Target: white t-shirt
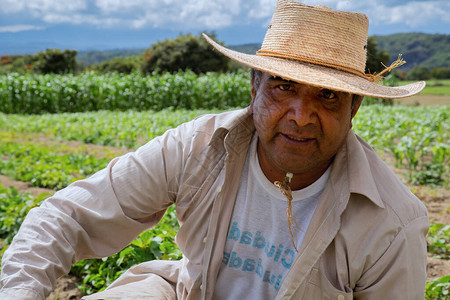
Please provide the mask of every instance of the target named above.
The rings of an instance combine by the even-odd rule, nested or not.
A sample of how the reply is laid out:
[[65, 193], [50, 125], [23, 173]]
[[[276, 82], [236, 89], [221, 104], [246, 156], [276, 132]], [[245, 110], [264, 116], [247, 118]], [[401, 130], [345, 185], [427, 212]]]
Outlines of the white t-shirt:
[[[284, 277], [291, 266], [297, 253], [291, 242], [286, 214], [287, 199], [274, 184], [267, 179], [259, 164], [257, 153], [257, 134], [255, 133], [250, 146], [243, 172], [229, 229], [222, 262], [217, 280], [213, 299], [218, 300], [233, 299], [274, 299]], [[301, 190], [293, 191], [292, 206], [297, 223], [301, 229], [295, 239], [297, 249], [300, 246], [329, 175], [330, 167], [316, 182]]]

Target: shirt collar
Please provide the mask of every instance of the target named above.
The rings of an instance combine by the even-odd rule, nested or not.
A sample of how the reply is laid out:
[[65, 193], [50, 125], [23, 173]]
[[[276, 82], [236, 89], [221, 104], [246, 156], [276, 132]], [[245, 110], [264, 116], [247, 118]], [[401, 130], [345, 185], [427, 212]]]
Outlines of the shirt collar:
[[346, 142], [347, 153], [349, 192], [363, 195], [379, 207], [383, 208], [385, 207], [378, 191], [378, 188], [374, 179], [368, 159], [368, 150], [373, 151], [367, 143], [366, 143], [351, 130], [349, 131]]
[[[339, 174], [339, 176], [343, 176], [347, 175], [348, 188], [348, 192], [363, 195], [379, 207], [383, 208], [385, 207], [378, 191], [377, 186], [373, 177], [367, 155], [366, 150], [371, 148], [350, 129], [346, 141], [343, 147], [339, 150], [333, 163], [333, 167], [337, 167], [336, 165], [342, 164], [346, 165], [346, 168], [340, 168], [339, 173], [346, 169], [348, 174]], [[243, 151], [247, 151], [255, 128], [250, 107], [248, 107], [229, 114], [226, 114], [221, 126], [216, 129], [211, 137], [210, 144], [215, 143], [219, 139], [225, 142], [225, 146], [228, 153], [233, 152], [240, 154]]]
[[246, 135], [251, 137], [255, 129], [253, 121], [252, 114], [250, 107], [242, 109], [228, 113], [222, 114], [224, 118], [221, 123], [221, 125], [214, 132], [210, 140], [209, 144], [215, 143], [218, 139], [223, 140], [225, 139], [232, 142], [232, 138], [245, 139]]

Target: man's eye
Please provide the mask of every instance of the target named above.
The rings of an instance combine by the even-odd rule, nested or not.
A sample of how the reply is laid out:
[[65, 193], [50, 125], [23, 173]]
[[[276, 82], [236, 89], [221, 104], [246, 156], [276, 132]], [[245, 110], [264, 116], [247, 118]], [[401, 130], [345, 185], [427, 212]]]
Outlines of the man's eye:
[[281, 84], [280, 86], [279, 84], [279, 89], [283, 91], [289, 91], [291, 89], [292, 85], [290, 84]]
[[329, 90], [321, 90], [320, 94], [323, 98], [331, 100], [331, 99], [335, 99], [337, 97], [335, 93]]

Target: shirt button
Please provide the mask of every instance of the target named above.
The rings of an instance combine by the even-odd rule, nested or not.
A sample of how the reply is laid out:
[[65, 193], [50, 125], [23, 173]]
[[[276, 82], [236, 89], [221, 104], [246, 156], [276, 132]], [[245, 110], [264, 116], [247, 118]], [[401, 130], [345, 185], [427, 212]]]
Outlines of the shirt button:
[[345, 299], [344, 295], [338, 295], [337, 299], [340, 300], [344, 300]]
[[220, 193], [222, 189], [222, 186], [218, 186], [220, 187], [217, 187], [216, 191], [218, 192], [216, 193]]
[[207, 237], [204, 237], [203, 239], [203, 243], [206, 243], [207, 239]]
[[200, 287], [200, 290], [203, 290], [203, 285], [201, 283]]

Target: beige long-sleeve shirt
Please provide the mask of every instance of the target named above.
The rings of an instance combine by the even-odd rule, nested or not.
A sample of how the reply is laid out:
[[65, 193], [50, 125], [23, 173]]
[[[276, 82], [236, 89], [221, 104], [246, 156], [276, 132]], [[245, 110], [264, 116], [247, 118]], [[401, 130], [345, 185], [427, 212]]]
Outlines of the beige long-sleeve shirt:
[[[252, 135], [255, 129], [250, 111], [246, 109], [217, 115], [206, 115], [169, 131], [133, 152], [113, 160], [106, 168], [87, 179], [76, 182], [48, 199], [38, 208], [31, 210], [9, 249], [3, 254], [0, 299], [41, 299], [52, 290], [56, 278], [69, 271], [71, 264], [81, 259], [108, 256], [122, 249], [142, 231], [156, 224], [168, 206], [174, 202], [181, 227], [175, 239], [185, 258], [179, 262], [155, 261], [141, 264], [146, 273], [154, 273], [176, 284], [177, 299], [211, 299], [220, 265], [241, 172]], [[280, 287], [277, 299], [423, 299], [426, 276], [426, 234], [429, 226], [425, 207], [398, 179], [367, 144], [350, 131], [345, 143], [334, 158], [329, 178], [295, 260]]]

